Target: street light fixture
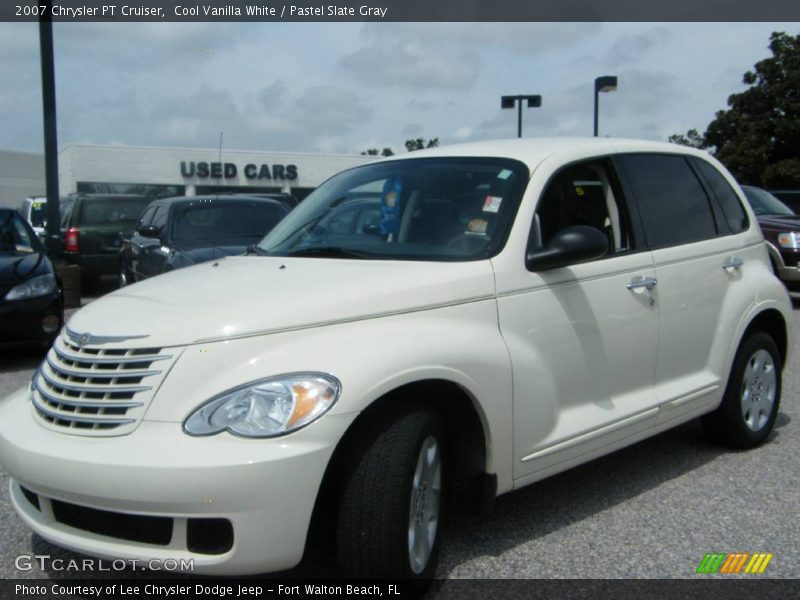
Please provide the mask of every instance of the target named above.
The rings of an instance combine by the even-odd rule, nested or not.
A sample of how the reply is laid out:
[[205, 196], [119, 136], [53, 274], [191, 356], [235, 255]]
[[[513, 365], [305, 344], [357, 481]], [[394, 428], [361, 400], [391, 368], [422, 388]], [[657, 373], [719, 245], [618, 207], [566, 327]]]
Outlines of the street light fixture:
[[530, 108], [541, 106], [542, 99], [541, 95], [514, 95], [510, 96], [501, 96], [501, 109], [513, 109], [516, 103], [518, 110], [518, 138], [521, 138], [522, 132], [522, 104], [524, 100], [527, 100], [527, 106]]
[[595, 79], [594, 106], [594, 137], [598, 137], [598, 117], [599, 93], [604, 92], [610, 92], [617, 89], [618, 80], [617, 76], [602, 76]]

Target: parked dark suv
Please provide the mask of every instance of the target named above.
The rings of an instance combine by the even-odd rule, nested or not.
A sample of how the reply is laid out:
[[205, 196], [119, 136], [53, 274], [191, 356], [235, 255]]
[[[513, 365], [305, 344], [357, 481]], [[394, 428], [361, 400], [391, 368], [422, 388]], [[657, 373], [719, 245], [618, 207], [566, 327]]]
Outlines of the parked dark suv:
[[800, 190], [769, 190], [769, 193], [785, 204], [796, 213], [800, 210]]
[[143, 211], [152, 199], [145, 196], [114, 194], [82, 194], [71, 197], [67, 202], [62, 201], [62, 227], [64, 231], [65, 256], [68, 263], [80, 265], [82, 278], [87, 283], [94, 283], [103, 275], [113, 275], [117, 273], [118, 257], [122, 234], [133, 230]]
[[790, 291], [800, 292], [800, 216], [796, 215], [791, 209], [769, 192], [761, 188], [750, 186], [741, 186], [757, 218], [768, 248], [773, 269]]
[[175, 197], [155, 201], [147, 207], [132, 235], [124, 240], [119, 253], [119, 282], [121, 286], [179, 268], [229, 255], [244, 254], [248, 246], [258, 243], [289, 211], [284, 201], [254, 196], [216, 196]]

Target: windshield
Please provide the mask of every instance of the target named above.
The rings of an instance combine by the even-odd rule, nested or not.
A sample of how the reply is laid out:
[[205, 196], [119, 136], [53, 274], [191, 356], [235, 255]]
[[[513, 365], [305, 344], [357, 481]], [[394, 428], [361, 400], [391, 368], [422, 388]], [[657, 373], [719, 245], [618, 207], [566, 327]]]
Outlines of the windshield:
[[0, 211], [0, 254], [7, 254], [30, 253], [38, 250], [35, 238], [31, 233], [22, 218], [14, 212], [8, 211]]
[[31, 203], [29, 223], [30, 222], [33, 227], [44, 227], [46, 223], [46, 205], [44, 201], [38, 201], [38, 200]]
[[110, 197], [97, 199], [85, 199], [82, 204], [79, 225], [117, 225], [134, 227], [144, 209], [152, 200], [146, 197], [136, 198], [121, 198]]
[[765, 190], [759, 188], [747, 186], [743, 186], [743, 190], [753, 210], [756, 215], [771, 215], [794, 216], [794, 212], [774, 196]]
[[288, 210], [282, 204], [258, 201], [236, 201], [207, 199], [180, 203], [175, 206], [171, 233], [173, 242], [193, 242], [215, 240], [238, 240], [250, 239], [252, 243], [262, 238], [287, 214]]
[[527, 168], [518, 161], [494, 158], [422, 158], [378, 163], [347, 170], [333, 177], [318, 188], [295, 209], [259, 245], [260, 253], [277, 256], [350, 257], [408, 260], [474, 260], [489, 257], [497, 253], [505, 241], [529, 176]]

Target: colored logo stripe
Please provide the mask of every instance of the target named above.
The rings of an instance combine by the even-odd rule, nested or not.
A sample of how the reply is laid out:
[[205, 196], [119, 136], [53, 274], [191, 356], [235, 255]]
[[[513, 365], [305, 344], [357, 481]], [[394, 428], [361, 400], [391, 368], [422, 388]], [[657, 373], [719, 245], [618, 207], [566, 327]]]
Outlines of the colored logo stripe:
[[774, 555], [773, 553], [756, 553], [752, 554], [746, 552], [742, 553], [707, 553], [696, 570], [697, 573], [713, 574], [718, 572], [721, 574], [741, 574], [744, 567], [744, 574], [763, 574]]
[[699, 573], [716, 573], [726, 556], [726, 553], [707, 553], [695, 572]]
[[728, 557], [720, 569], [720, 573], [739, 573], [745, 563], [745, 562], [750, 555], [749, 553], [734, 553], [728, 555]]
[[744, 573], [756, 573], [760, 574], [764, 572], [767, 566], [773, 557], [773, 553], [755, 553], [745, 569]]

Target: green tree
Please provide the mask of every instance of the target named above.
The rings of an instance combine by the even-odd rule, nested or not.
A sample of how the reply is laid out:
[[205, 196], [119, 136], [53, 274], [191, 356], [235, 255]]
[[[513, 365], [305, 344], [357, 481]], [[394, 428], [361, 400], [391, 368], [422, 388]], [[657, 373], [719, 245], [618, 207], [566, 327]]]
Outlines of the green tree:
[[[432, 138], [426, 141], [424, 138], [417, 138], [415, 139], [408, 139], [404, 144], [408, 152], [428, 148], [439, 147], [439, 138]], [[389, 147], [384, 147], [381, 151], [376, 148], [371, 148], [361, 152], [361, 155], [370, 156], [378, 156], [389, 157], [395, 155], [395, 152]]]
[[406, 140], [405, 145], [406, 148], [409, 152], [426, 148], [431, 148], [439, 146], [439, 138], [430, 138], [427, 142], [422, 138], [417, 138], [415, 139], [410, 139]]
[[686, 135], [682, 134], [674, 134], [669, 136], [668, 142], [696, 148], [705, 148], [705, 142], [704, 137], [700, 135], [696, 129], [692, 129], [688, 131]]
[[775, 188], [800, 188], [800, 35], [792, 36], [781, 31], [771, 34], [769, 47], [773, 55], [758, 62], [752, 71], [746, 71], [742, 82], [751, 87], [740, 93], [732, 94], [728, 99], [728, 109], [718, 111], [702, 137], [693, 129], [685, 135], [670, 135], [670, 141], [709, 149], [734, 175], [740, 182]]

